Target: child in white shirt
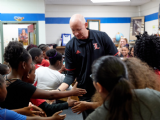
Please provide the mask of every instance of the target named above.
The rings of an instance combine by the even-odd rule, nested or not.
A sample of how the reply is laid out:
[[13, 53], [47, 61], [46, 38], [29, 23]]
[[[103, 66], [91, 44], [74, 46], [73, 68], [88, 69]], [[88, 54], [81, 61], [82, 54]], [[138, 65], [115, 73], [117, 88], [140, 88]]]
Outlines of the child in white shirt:
[[[35, 81], [37, 81], [37, 88], [47, 90], [56, 90], [60, 85], [63, 81], [65, 77], [64, 75], [57, 71], [60, 70], [63, 64], [63, 59], [61, 54], [59, 53], [54, 49], [51, 49], [47, 51], [46, 54], [49, 58], [50, 66], [48, 67], [40, 67], [37, 69], [36, 70], [36, 76]], [[71, 87], [68, 88], [71, 89]]]

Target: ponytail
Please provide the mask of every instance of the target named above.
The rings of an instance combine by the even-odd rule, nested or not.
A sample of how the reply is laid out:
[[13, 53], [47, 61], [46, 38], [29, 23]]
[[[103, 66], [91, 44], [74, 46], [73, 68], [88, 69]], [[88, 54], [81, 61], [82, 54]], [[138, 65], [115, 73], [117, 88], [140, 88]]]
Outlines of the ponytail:
[[105, 108], [109, 111], [109, 120], [131, 120], [132, 118], [132, 90], [131, 90], [132, 88], [128, 81], [124, 78], [120, 78], [118, 83], [117, 83], [113, 89], [110, 93], [109, 97], [110, 97], [109, 103], [109, 107], [108, 110], [104, 104]]
[[107, 97], [109, 99], [107, 107], [105, 105], [105, 100], [104, 102], [104, 106], [107, 110], [108, 111], [107, 118], [110, 120], [131, 120], [132, 118], [132, 91], [133, 87], [130, 84], [128, 78], [128, 74], [126, 65], [118, 58], [113, 56], [104, 56], [95, 61], [93, 65], [92, 66], [93, 81], [96, 82], [97, 82], [109, 93]]

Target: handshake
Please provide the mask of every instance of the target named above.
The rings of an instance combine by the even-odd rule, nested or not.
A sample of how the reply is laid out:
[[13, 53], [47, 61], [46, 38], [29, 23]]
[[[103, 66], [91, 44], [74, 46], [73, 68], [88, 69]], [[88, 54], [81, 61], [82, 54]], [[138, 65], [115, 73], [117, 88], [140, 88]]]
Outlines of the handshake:
[[89, 102], [83, 101], [78, 101], [74, 100], [69, 97], [68, 98], [67, 102], [69, 107], [73, 107], [71, 108], [73, 112], [74, 113], [75, 113], [79, 114], [88, 109], [90, 108], [87, 107], [88, 103]]

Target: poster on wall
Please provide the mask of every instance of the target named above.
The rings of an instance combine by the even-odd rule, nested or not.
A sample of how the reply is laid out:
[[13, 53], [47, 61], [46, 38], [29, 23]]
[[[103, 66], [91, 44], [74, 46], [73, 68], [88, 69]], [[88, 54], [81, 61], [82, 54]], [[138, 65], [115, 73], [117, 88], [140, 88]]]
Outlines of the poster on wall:
[[62, 46], [66, 46], [66, 45], [71, 39], [71, 34], [61, 34], [62, 42]]
[[133, 36], [137, 35], [141, 33], [141, 29], [142, 19], [133, 19], [133, 27], [132, 34]]
[[26, 28], [18, 28], [18, 41], [20, 42], [25, 46], [29, 45], [28, 44], [28, 29]]
[[144, 32], [144, 17], [133, 17], [131, 18], [130, 31], [130, 38], [129, 42], [132, 43], [134, 43], [136, 39], [136, 35], [143, 34]]

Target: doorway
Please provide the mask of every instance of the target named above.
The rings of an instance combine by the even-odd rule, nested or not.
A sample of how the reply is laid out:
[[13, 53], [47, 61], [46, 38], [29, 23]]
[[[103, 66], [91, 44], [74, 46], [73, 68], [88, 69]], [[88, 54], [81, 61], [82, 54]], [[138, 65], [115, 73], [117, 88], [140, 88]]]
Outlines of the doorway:
[[14, 22], [10, 22], [6, 21], [8, 22], [0, 22], [0, 45], [1, 43], [0, 48], [0, 63], [3, 63], [4, 61], [3, 56], [5, 47], [7, 46], [10, 41], [18, 41], [22, 43], [25, 49], [28, 45], [31, 44], [39, 45], [39, 41], [38, 38], [39, 40], [38, 26], [38, 22], [16, 22], [18, 21]]

